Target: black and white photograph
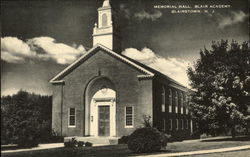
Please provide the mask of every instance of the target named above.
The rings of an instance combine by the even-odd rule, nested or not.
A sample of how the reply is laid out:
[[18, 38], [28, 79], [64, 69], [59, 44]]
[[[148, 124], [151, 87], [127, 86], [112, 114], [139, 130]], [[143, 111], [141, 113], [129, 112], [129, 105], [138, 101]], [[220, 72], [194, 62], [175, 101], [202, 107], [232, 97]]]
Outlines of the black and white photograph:
[[177, 156], [200, 157], [250, 157], [250, 87], [249, 0], [1, 0], [1, 156], [6, 157], [123, 157], [131, 156], [140, 157], [168, 157]]

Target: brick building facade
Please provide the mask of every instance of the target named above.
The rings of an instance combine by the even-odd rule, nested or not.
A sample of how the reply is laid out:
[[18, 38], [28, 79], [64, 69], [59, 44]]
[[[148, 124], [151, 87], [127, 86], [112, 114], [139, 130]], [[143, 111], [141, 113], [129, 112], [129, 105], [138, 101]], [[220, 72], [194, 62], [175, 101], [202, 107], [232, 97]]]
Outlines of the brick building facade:
[[93, 48], [86, 53], [53, 78], [49, 82], [53, 84], [52, 128], [59, 133], [65, 136], [111, 136], [118, 137], [129, 134], [142, 125], [144, 115], [152, 117], [153, 126], [164, 132], [183, 138], [188, 137], [192, 131], [192, 122], [189, 115], [187, 105], [187, 93], [188, 89], [169, 77], [147, 66], [125, 56], [120, 53], [120, 42], [113, 16], [113, 11], [108, 0], [105, 0], [102, 7], [98, 9], [98, 26], [96, 23], [93, 32]]

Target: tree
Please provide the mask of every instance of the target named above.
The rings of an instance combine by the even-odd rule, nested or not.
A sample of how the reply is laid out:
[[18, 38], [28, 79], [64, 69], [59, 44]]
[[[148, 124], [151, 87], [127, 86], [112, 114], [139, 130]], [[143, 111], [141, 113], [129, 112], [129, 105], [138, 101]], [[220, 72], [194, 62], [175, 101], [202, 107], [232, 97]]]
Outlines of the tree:
[[49, 138], [51, 133], [51, 97], [47, 96], [42, 96], [29, 93], [25, 91], [19, 91], [18, 93], [12, 96], [1, 97], [1, 127], [2, 125], [1, 133], [3, 140], [1, 138], [1, 142], [3, 141], [7, 143], [15, 143], [21, 146], [35, 146], [45, 138]]
[[211, 50], [207, 50], [206, 48], [200, 52], [200, 59], [198, 59], [194, 66], [188, 68], [188, 75], [191, 82], [191, 86], [193, 91], [191, 95], [191, 110], [194, 117], [198, 123], [201, 133], [208, 133], [214, 135], [219, 134], [226, 131], [225, 128], [231, 128], [232, 137], [235, 137], [235, 125], [241, 125], [246, 127], [250, 119], [248, 109], [250, 105], [250, 51], [247, 41], [240, 45], [235, 40], [230, 44], [226, 41], [222, 41], [220, 42], [212, 42], [212, 46]]

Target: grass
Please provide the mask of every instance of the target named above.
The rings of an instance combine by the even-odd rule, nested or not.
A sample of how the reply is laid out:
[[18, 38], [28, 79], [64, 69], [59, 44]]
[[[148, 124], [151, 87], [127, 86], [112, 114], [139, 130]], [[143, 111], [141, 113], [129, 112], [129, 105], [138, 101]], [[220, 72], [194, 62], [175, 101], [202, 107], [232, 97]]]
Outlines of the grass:
[[[99, 147], [85, 148], [87, 147], [81, 148], [74, 148], [76, 149], [68, 148], [58, 148], [46, 150], [39, 150], [27, 152], [19, 152], [2, 154], [2, 156], [7, 157], [49, 157], [54, 156], [67, 157], [71, 156], [78, 157], [93, 157], [91, 156], [98, 157], [122, 157], [138, 155], [128, 150], [127, 145], [114, 145], [112, 146], [105, 146]], [[250, 143], [249, 138], [241, 138], [234, 140], [230, 139], [208, 140], [204, 140], [200, 142], [198, 141], [193, 141], [191, 142], [189, 141], [169, 143], [166, 149], [156, 153], [151, 153], [154, 154], [168, 153], [181, 152], [192, 151], [203, 150], [214, 149], [230, 147], [245, 145], [249, 145]], [[209, 156], [204, 156], [207, 157], [214, 157], [212, 156], [216, 154], [205, 154]], [[218, 153], [223, 156], [223, 152], [222, 154]], [[200, 157], [196, 155], [195, 157]], [[139, 154], [142, 155], [144, 154]], [[149, 155], [151, 154], [146, 154]]]
[[[206, 154], [196, 155], [192, 155], [192, 157], [250, 157], [250, 150], [242, 150], [242, 151], [226, 152], [220, 153]], [[186, 156], [189, 157], [191, 156]]]
[[169, 143], [167, 149], [168, 150], [172, 152], [183, 152], [190, 151], [203, 150], [216, 149], [223, 148], [240, 146], [245, 145], [249, 145], [250, 143], [249, 138], [245, 137], [241, 137], [234, 139], [230, 138], [224, 139], [211, 140], [207, 140], [205, 139], [200, 142], [183, 142]]

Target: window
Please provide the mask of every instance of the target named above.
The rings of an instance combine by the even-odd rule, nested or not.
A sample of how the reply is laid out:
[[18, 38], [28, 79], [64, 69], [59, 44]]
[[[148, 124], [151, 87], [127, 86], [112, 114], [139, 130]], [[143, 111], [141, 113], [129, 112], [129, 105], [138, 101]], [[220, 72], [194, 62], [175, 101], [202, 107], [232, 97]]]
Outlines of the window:
[[75, 108], [69, 108], [69, 118], [68, 123], [69, 127], [75, 127], [76, 123], [75, 125], [76, 121], [76, 112]]
[[125, 127], [133, 127], [133, 107], [125, 107]]
[[165, 112], [165, 88], [166, 87], [162, 86], [161, 95], [161, 108], [162, 112]]
[[172, 119], [169, 119], [169, 130], [172, 130]]
[[181, 114], [183, 114], [183, 95], [184, 94], [180, 93], [180, 102], [181, 110]]
[[102, 14], [102, 26], [107, 26], [107, 15], [106, 14]]
[[188, 118], [186, 121], [186, 129], [188, 129], [188, 124], [189, 126], [188, 122]]
[[179, 122], [177, 118], [176, 120], [176, 130], [180, 129], [179, 128]]
[[184, 128], [184, 122], [182, 118], [181, 121], [182, 131]]
[[183, 94], [183, 114], [186, 114], [187, 101], [186, 100], [186, 94]]
[[166, 121], [167, 120], [163, 119], [163, 130], [165, 133], [166, 129]]
[[169, 111], [171, 114], [172, 110], [172, 91], [173, 90], [169, 89]]
[[175, 112], [178, 113], [178, 93], [179, 92], [175, 91]]

